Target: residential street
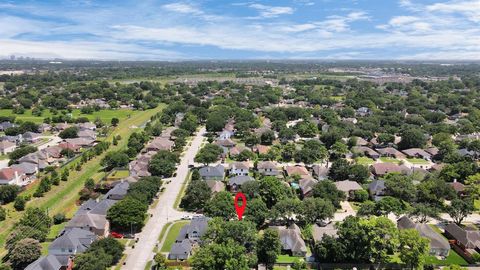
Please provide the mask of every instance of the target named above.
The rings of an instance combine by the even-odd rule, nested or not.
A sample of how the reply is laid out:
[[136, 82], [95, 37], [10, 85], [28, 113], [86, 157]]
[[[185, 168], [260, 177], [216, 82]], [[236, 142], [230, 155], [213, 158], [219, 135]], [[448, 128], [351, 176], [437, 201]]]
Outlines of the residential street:
[[193, 160], [201, 145], [204, 138], [205, 129], [203, 127], [196, 135], [188, 148], [185, 152], [178, 167], [176, 176], [165, 181], [171, 180], [171, 183], [165, 185], [165, 190], [160, 196], [159, 201], [156, 207], [149, 212], [154, 215], [148, 221], [141, 232], [136, 236], [139, 240], [134, 249], [127, 249], [127, 255], [126, 264], [120, 269], [133, 270], [137, 270], [144, 269], [148, 261], [153, 258], [153, 250], [162, 229], [168, 222], [179, 219], [187, 213], [181, 212], [174, 209], [174, 205], [177, 195], [180, 193], [182, 185], [188, 174], [188, 166]]

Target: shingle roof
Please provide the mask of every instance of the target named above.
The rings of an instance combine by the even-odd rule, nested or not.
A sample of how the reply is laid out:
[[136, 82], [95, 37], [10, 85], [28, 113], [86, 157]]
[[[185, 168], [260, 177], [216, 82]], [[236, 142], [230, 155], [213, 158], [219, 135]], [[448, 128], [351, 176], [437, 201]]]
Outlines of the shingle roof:
[[220, 165], [212, 166], [205, 166], [199, 169], [199, 174], [203, 177], [224, 177], [225, 175], [225, 170], [223, 166], [219, 164]]
[[86, 251], [90, 246], [93, 241], [97, 238], [95, 234], [89, 231], [77, 228], [73, 228], [67, 230], [60, 236], [53, 241], [49, 246], [49, 250], [72, 250], [72, 255], [74, 251], [75, 252], [80, 253]]
[[286, 228], [287, 227], [271, 226], [270, 228], [278, 230], [279, 234], [279, 237], [282, 245], [282, 249], [286, 250], [290, 250], [295, 253], [305, 253], [307, 250], [305, 243], [301, 236], [300, 228], [295, 224], [292, 224], [290, 227]]
[[4, 141], [0, 141], [0, 149], [4, 149], [2, 150], [9, 148], [14, 147], [12, 146], [16, 146], [16, 144], [7, 140], [2, 140]]
[[353, 190], [359, 190], [363, 189], [357, 182], [348, 180], [344, 180], [344, 181], [335, 182], [334, 184], [336, 185], [337, 189], [347, 193]]
[[53, 255], [47, 255], [49, 256], [44, 256], [39, 258], [35, 261], [26, 267], [25, 270], [60, 270], [62, 266], [55, 256]]
[[480, 232], [477, 230], [467, 230], [458, 226], [458, 225], [454, 223], [449, 223], [445, 228], [445, 232], [450, 234], [455, 239], [460, 243], [467, 248], [472, 249], [478, 247], [480, 247]]
[[302, 176], [303, 175], [309, 175], [309, 173], [307, 169], [303, 166], [286, 166], [285, 168], [285, 172], [286, 170], [288, 176], [298, 175]]
[[229, 179], [229, 185], [235, 185], [240, 186], [249, 181], [254, 181], [254, 179], [252, 177], [248, 176], [234, 176]]
[[105, 197], [108, 199], [122, 199], [127, 193], [130, 186], [130, 183], [126, 181], [121, 181], [123, 182], [118, 183], [110, 190], [106, 193]]
[[418, 231], [421, 236], [430, 240], [430, 248], [437, 249], [441, 248], [442, 249], [450, 249], [450, 245], [448, 241], [442, 236], [437, 233], [427, 224], [415, 223], [406, 216], [402, 216], [397, 222], [398, 229], [414, 229]]
[[187, 259], [190, 254], [192, 250], [192, 246], [189, 240], [185, 239], [180, 242], [177, 242], [173, 244], [169, 253], [168, 258], [172, 260], [177, 259], [183, 259], [181, 260]]
[[318, 242], [322, 240], [325, 235], [331, 236], [333, 237], [337, 237], [337, 230], [334, 225], [333, 223], [328, 224], [328, 225], [321, 227], [316, 224], [312, 227], [312, 235], [315, 242]]

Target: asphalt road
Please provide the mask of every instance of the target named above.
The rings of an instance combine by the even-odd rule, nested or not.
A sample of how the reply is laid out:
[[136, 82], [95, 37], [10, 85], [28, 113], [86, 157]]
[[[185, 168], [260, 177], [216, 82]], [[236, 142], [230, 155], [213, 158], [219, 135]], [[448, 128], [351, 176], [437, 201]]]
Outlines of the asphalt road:
[[129, 270], [143, 270], [148, 262], [154, 258], [153, 250], [163, 227], [169, 222], [180, 219], [188, 213], [178, 211], [174, 209], [174, 203], [188, 174], [188, 164], [192, 163], [195, 156], [201, 146], [204, 136], [205, 130], [203, 127], [193, 139], [191, 144], [185, 152], [178, 167], [176, 176], [165, 181], [172, 180], [165, 186], [165, 190], [160, 196], [159, 201], [155, 208], [149, 211], [153, 215], [148, 221], [141, 232], [136, 236], [140, 240], [135, 244], [135, 248], [126, 250], [127, 257], [126, 264], [120, 269]]

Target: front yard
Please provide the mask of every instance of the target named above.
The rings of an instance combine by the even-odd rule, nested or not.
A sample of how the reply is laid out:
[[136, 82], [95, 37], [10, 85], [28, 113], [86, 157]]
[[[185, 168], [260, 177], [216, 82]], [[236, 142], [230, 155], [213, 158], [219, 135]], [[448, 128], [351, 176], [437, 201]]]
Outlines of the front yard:
[[180, 221], [173, 223], [168, 230], [166, 237], [161, 249], [161, 252], [169, 252], [176, 239], [179, 234], [182, 227], [190, 222], [191, 221]]

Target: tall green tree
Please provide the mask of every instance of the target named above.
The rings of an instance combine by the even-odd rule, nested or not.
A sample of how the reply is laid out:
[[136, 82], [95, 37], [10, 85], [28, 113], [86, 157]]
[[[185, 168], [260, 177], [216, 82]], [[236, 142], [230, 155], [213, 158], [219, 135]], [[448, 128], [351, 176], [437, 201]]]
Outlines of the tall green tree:
[[263, 234], [258, 240], [257, 245], [257, 255], [258, 261], [264, 263], [268, 269], [273, 269], [273, 267], [281, 250], [281, 243], [279, 237], [278, 231], [271, 229], [266, 229]]
[[400, 259], [406, 264], [412, 267], [412, 270], [416, 268], [421, 270], [429, 254], [429, 240], [420, 236], [417, 230], [411, 229], [406, 230], [400, 230], [399, 235], [399, 244], [400, 242], [399, 255]]

